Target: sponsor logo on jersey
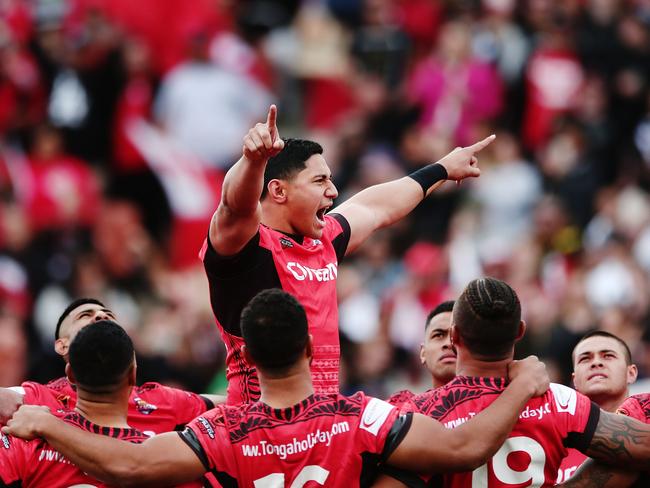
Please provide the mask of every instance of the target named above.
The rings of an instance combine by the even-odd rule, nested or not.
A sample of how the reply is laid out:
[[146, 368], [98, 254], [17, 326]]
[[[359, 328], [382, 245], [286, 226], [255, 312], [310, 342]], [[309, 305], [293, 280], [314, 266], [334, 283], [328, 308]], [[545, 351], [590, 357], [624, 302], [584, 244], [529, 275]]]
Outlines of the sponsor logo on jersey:
[[550, 405], [548, 402], [543, 405], [539, 407], [533, 408], [527, 406], [525, 410], [520, 414], [519, 419], [535, 419], [540, 420], [547, 414], [551, 413]]
[[577, 404], [577, 394], [575, 390], [560, 384], [551, 383], [550, 388], [553, 394], [558, 413], [566, 412], [572, 415], [575, 415]]
[[393, 406], [386, 402], [375, 398], [372, 398], [365, 407], [360, 424], [360, 428], [369, 432], [376, 436], [389, 414], [394, 408]]
[[138, 397], [135, 397], [134, 400], [137, 411], [145, 415], [150, 415], [153, 411], [157, 410], [158, 407], [145, 401]]
[[322, 282], [335, 280], [337, 276], [337, 264], [333, 263], [327, 264], [324, 268], [316, 269], [308, 267], [296, 262], [287, 262], [287, 268], [297, 281], [315, 281]]
[[209, 421], [203, 417], [200, 417], [197, 419], [199, 423], [199, 430], [203, 433], [207, 435], [212, 439], [216, 438], [215, 437], [215, 433]]
[[5, 449], [9, 449], [10, 447], [10, 443], [8, 437], [1, 433], [0, 432], [0, 437], [2, 441], [2, 444]]
[[284, 460], [290, 455], [303, 453], [311, 449], [318, 444], [324, 444], [326, 448], [330, 445], [333, 437], [350, 431], [350, 427], [348, 421], [344, 421], [333, 424], [330, 430], [324, 431], [318, 429], [314, 432], [308, 433], [305, 438], [301, 439], [294, 437], [290, 442], [281, 444], [274, 444], [263, 440], [256, 444], [242, 444], [242, 454], [246, 457], [257, 457], [267, 455], [275, 455]]
[[285, 248], [292, 248], [293, 246], [293, 244], [289, 239], [282, 237], [279, 240], [282, 247]]

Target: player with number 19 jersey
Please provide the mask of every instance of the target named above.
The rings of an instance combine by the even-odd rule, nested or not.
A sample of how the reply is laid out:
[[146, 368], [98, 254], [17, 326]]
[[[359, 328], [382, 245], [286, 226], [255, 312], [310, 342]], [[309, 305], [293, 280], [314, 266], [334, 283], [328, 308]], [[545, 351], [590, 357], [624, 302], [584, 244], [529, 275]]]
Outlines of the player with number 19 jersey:
[[[571, 447], [581, 450], [588, 449], [600, 416], [600, 408], [585, 396], [568, 387], [552, 383], [549, 390], [541, 397], [531, 398], [507, 440], [489, 462], [473, 471], [444, 475], [444, 486], [454, 488], [468, 487], [479, 488], [535, 488], [555, 485], [560, 463]], [[489, 406], [506, 387], [506, 381], [502, 378], [486, 378], [458, 376], [445, 386], [415, 396], [410, 403], [412, 409], [440, 421], [449, 429], [459, 426]]]
[[326, 486], [332, 488], [355, 488], [366, 485], [375, 474], [378, 461], [387, 459], [404, 437], [410, 427], [410, 414], [400, 415], [399, 410], [384, 401], [357, 393], [351, 397], [314, 394], [292, 407], [276, 410], [261, 402], [238, 406], [221, 405], [193, 421], [179, 435], [192, 448], [207, 470], [214, 474], [223, 488], [248, 487], [264, 488], [279, 487]]

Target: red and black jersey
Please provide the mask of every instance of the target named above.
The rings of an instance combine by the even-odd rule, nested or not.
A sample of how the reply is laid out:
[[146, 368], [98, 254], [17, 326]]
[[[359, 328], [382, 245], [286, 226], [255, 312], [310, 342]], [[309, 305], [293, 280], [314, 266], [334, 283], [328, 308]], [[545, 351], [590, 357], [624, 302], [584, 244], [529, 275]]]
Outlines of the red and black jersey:
[[259, 230], [240, 252], [235, 255], [226, 257], [219, 256], [207, 239], [200, 253], [208, 277], [212, 309], [223, 340], [227, 349], [228, 404], [251, 403], [260, 398], [259, 381], [254, 367], [246, 362], [241, 352], [243, 341], [240, 326], [241, 311], [256, 294], [265, 289], [280, 288], [293, 295], [304, 307], [314, 344], [311, 368], [315, 393], [328, 394], [338, 392], [338, 375], [340, 351], [338, 329], [338, 312], [336, 286], [338, 264], [345, 255], [350, 236], [350, 226], [342, 215], [334, 214], [325, 217], [326, 225], [321, 239], [303, 238], [282, 233], [260, 224]]
[[398, 409], [383, 401], [358, 393], [351, 397], [339, 395], [312, 395], [295, 406], [283, 409], [274, 409], [260, 402], [237, 406], [219, 406], [195, 420], [179, 435], [193, 449], [208, 471], [213, 473], [223, 488], [293, 486], [317, 486], [355, 488], [366, 484], [374, 474], [378, 462], [389, 457], [407, 433], [411, 423], [411, 414], [400, 415]]
[[405, 389], [406, 390], [401, 390], [391, 395], [386, 401], [392, 405], [399, 407], [401, 407], [405, 404], [408, 404], [415, 397], [415, 393]]
[[[585, 396], [563, 385], [553, 384], [543, 396], [531, 399], [521, 414], [517, 423], [504, 444], [489, 462], [473, 471], [444, 475], [444, 486], [453, 488], [472, 486], [514, 488], [551, 486], [555, 483], [562, 459], [566, 457], [567, 449], [572, 447], [583, 451], [589, 446], [600, 416], [600, 408]], [[457, 377], [443, 387], [415, 396], [411, 402], [415, 411], [429, 416], [441, 422], [448, 428], [454, 428], [466, 422], [489, 406], [506, 387], [506, 381], [502, 378]]]
[[[128, 420], [129, 424], [150, 436], [161, 433], [180, 429], [192, 420], [213, 406], [210, 402], [197, 394], [165, 386], [158, 383], [151, 382], [132, 388], [128, 406]], [[33, 382], [26, 382], [21, 385], [24, 391], [24, 404], [49, 406], [52, 411], [59, 409], [71, 410], [75, 408], [77, 395], [74, 386], [65, 378], [60, 378], [45, 385]]]
[[575, 449], [568, 449], [567, 456], [562, 461], [557, 475], [556, 483], [561, 483], [566, 481], [572, 477], [580, 466], [589, 458], [586, 455]]
[[644, 393], [642, 394], [632, 395], [625, 400], [617, 410], [617, 413], [620, 413], [636, 419], [644, 423], [650, 423], [650, 393]]
[[[90, 477], [41, 439], [27, 441], [0, 434], [0, 486], [12, 488], [73, 487], [71, 486], [100, 487], [108, 486]], [[59, 414], [64, 421], [86, 431], [108, 436], [130, 442], [140, 443], [147, 439], [147, 435], [135, 429], [129, 428], [121, 428], [103, 427], [90, 422], [78, 413], [67, 411]]]

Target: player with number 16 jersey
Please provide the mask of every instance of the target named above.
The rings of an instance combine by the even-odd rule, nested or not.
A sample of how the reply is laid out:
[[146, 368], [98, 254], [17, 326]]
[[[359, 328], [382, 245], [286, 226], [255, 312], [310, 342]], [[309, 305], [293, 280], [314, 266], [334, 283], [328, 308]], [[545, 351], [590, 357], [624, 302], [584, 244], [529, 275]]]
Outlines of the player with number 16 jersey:
[[207, 470], [212, 472], [224, 488], [251, 486], [258, 488], [282, 486], [302, 487], [311, 481], [323, 486], [355, 488], [361, 486], [372, 475], [380, 457], [385, 459], [399, 443], [410, 425], [397, 420], [400, 410], [383, 401], [358, 393], [350, 398], [339, 395], [311, 395], [296, 406], [284, 409], [274, 409], [261, 402], [240, 406], [219, 406], [190, 423], [180, 436], [195, 452]]

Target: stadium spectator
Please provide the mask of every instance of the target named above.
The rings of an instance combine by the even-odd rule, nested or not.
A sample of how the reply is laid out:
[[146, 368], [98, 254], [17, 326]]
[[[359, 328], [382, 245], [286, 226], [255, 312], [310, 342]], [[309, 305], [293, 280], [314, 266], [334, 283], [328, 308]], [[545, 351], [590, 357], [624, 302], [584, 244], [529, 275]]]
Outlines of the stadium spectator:
[[[184, 425], [198, 415], [213, 407], [215, 403], [223, 401], [222, 397], [211, 395], [201, 395], [172, 388], [156, 383], [146, 383], [131, 390], [128, 405], [128, 413], [129, 421], [133, 426], [150, 435], [170, 431]], [[43, 405], [55, 410], [60, 408], [73, 409], [78, 399], [78, 394], [73, 383], [63, 376], [44, 385], [31, 381], [24, 382], [20, 387], [10, 388], [0, 388], [0, 423], [5, 423], [20, 404]], [[54, 347], [57, 353], [68, 365], [70, 345], [80, 330], [106, 320], [115, 320], [115, 315], [98, 300], [90, 298], [80, 298], [70, 303], [61, 315], [57, 323]]]
[[339, 394], [321, 395], [314, 393], [309, 365], [312, 355], [312, 343], [305, 311], [295, 298], [280, 289], [261, 291], [242, 312], [242, 329], [246, 345], [244, 353], [258, 368], [262, 390], [261, 402], [237, 406], [221, 406], [196, 419], [182, 433], [169, 433], [154, 437], [137, 446], [129, 446], [71, 428], [40, 407], [22, 407], [2, 432], [28, 438], [43, 435], [52, 446], [81, 468], [107, 482], [122, 485], [171, 484], [194, 479], [209, 470], [225, 486], [261, 486], [268, 483], [289, 483], [299, 485], [312, 481], [331, 487], [362, 486], [377, 460], [404, 468], [430, 470], [455, 470], [478, 465], [494, 452], [514, 423], [527, 399], [546, 390], [548, 385], [545, 370], [534, 357], [511, 366], [511, 372], [518, 371], [510, 386], [496, 400], [491, 408], [457, 429], [450, 430], [422, 415], [406, 413], [380, 400], [359, 393], [349, 398]]
[[[631, 351], [625, 342], [613, 334], [603, 331], [595, 331], [585, 335], [575, 347], [572, 356], [574, 366], [573, 381], [575, 390], [586, 396], [606, 411], [613, 412], [629, 397], [629, 386], [635, 382], [638, 373], [636, 365], [631, 362]], [[586, 456], [575, 449], [569, 449], [568, 455], [563, 460], [558, 473], [557, 483], [565, 481], [571, 477], [579, 466], [586, 460]]]
[[[603, 411], [585, 396], [565, 386], [552, 383], [549, 390], [543, 397], [531, 400], [504, 444], [489, 462], [473, 471], [445, 475], [445, 485], [459, 487], [479, 483], [500, 486], [521, 483], [530, 483], [540, 486], [551, 486], [555, 481], [558, 469], [570, 446], [591, 457], [619, 467], [647, 469], [650, 453], [648, 446], [650, 427], [627, 417]], [[495, 393], [501, 391], [507, 383], [504, 378], [507, 372], [505, 365], [512, 360], [515, 345], [524, 335], [527, 326], [521, 319], [521, 306], [514, 290], [504, 282], [493, 278], [483, 278], [471, 281], [455, 303], [453, 315], [452, 339], [458, 355], [457, 370], [458, 376], [441, 388], [426, 392], [413, 398], [411, 403], [414, 410], [439, 420], [448, 428], [457, 428], [490, 403]], [[402, 486], [396, 479], [393, 486]]]
[[[338, 392], [339, 349], [336, 280], [338, 261], [361, 245], [372, 232], [400, 220], [446, 179], [457, 180], [480, 175], [475, 154], [494, 140], [493, 135], [473, 145], [452, 152], [440, 160], [403, 178], [367, 188], [352, 197], [326, 216], [338, 194], [320, 145], [311, 141], [280, 138], [276, 124], [277, 108], [272, 104], [265, 124], [259, 123], [244, 137], [243, 156], [229, 171], [224, 181], [222, 199], [210, 225], [209, 236], [201, 251], [209, 282], [212, 307], [228, 351], [228, 402], [233, 403], [255, 401], [260, 395], [255, 371], [241, 353], [242, 338], [239, 323], [240, 310], [260, 290], [276, 287], [292, 292], [303, 301], [315, 339], [312, 368], [316, 392]], [[390, 198], [399, 193], [400, 199]]]

